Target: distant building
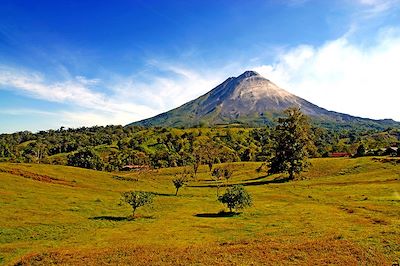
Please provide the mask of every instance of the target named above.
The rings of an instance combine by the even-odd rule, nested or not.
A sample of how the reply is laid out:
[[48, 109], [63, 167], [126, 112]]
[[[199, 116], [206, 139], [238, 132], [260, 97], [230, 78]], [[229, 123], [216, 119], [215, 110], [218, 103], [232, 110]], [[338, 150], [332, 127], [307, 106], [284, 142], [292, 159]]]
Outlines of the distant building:
[[121, 171], [137, 171], [148, 170], [150, 167], [147, 165], [126, 165], [121, 168]]

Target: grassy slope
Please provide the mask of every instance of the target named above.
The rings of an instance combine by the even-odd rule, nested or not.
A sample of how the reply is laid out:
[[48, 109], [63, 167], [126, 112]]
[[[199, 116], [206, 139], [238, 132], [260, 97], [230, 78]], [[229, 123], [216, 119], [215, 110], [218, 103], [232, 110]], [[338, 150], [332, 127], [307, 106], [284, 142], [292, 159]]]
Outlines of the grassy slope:
[[[170, 179], [180, 168], [163, 169], [149, 173], [117, 173], [138, 181], [124, 181], [113, 179], [114, 174], [61, 166], [0, 163], [0, 263], [11, 264], [21, 260], [25, 263], [38, 264], [57, 262], [68, 264], [86, 264], [127, 263], [146, 264], [149, 257], [154, 263], [179, 264], [191, 263], [225, 264], [325, 263], [354, 264], [358, 261], [375, 264], [395, 261], [400, 258], [400, 165], [374, 161], [370, 158], [355, 159], [314, 159], [310, 170], [304, 173], [305, 180], [288, 183], [267, 183], [276, 177], [265, 177], [254, 170], [260, 163], [236, 163], [231, 183], [247, 183], [247, 188], [254, 198], [254, 205], [239, 216], [223, 217], [216, 215], [224, 207], [216, 201], [216, 193], [205, 167], [202, 167], [198, 180], [190, 182], [191, 187], [182, 188], [178, 197], [173, 196], [174, 190]], [[128, 205], [119, 205], [119, 193], [130, 189], [140, 189], [159, 193], [152, 206], [138, 209], [139, 218], [133, 221], [125, 219], [131, 213]]]

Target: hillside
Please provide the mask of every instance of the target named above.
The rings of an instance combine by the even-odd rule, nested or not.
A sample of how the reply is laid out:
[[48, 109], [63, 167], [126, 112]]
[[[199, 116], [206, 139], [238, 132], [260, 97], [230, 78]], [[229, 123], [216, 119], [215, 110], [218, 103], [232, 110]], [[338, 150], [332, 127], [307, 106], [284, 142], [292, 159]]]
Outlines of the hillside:
[[[167, 168], [148, 172], [120, 174], [95, 171], [63, 166], [0, 163], [0, 264], [39, 265], [60, 263], [66, 265], [133, 264], [140, 265], [159, 264], [175, 265], [200, 264], [260, 265], [277, 264], [324, 264], [355, 265], [361, 263], [371, 265], [389, 265], [400, 257], [400, 218], [398, 210], [400, 206], [400, 189], [398, 159], [375, 159], [371, 158], [339, 159], [313, 159], [311, 168], [302, 175], [304, 180], [286, 183], [276, 183], [276, 175], [270, 176], [254, 171], [261, 163], [235, 163], [230, 165], [235, 169], [229, 184], [244, 184], [253, 198], [254, 206], [246, 210], [240, 215], [228, 217], [217, 214], [223, 207], [216, 199], [216, 189], [205, 166], [201, 166], [199, 176], [180, 191], [180, 195], [175, 198], [171, 178], [183, 168]], [[150, 191], [157, 194], [152, 206], [139, 209], [136, 220], [128, 220], [131, 210], [128, 205], [119, 205], [119, 193], [130, 189]]]
[[400, 123], [394, 121], [389, 119], [381, 120], [375, 120], [357, 117], [327, 110], [309, 102], [280, 88], [271, 81], [263, 77], [255, 71], [247, 71], [237, 77], [230, 77], [211, 91], [175, 109], [158, 115], [154, 117], [129, 124], [132, 125], [145, 126], [184, 127], [226, 125], [235, 124], [250, 126], [260, 126], [274, 123], [274, 119], [278, 116], [282, 114], [282, 111], [290, 107], [298, 107], [307, 115], [311, 118], [314, 123], [328, 128], [339, 127], [375, 128], [380, 129], [392, 126], [400, 127]]

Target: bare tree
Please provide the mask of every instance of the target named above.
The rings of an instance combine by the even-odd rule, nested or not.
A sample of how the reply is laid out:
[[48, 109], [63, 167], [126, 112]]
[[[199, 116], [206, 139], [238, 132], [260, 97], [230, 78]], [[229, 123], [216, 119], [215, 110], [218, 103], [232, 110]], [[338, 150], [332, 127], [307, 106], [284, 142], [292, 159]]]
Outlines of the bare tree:
[[188, 179], [192, 174], [190, 171], [186, 170], [185, 169], [182, 173], [176, 174], [174, 179], [172, 181], [176, 189], [175, 197], [178, 193], [179, 189], [185, 185], [187, 183]]

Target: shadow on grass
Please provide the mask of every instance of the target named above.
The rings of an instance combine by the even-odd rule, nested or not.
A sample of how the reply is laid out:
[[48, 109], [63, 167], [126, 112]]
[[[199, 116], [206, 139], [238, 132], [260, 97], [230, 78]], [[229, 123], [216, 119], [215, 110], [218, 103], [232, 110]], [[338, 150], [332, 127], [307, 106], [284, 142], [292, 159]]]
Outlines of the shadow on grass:
[[260, 181], [245, 183], [244, 183], [240, 185], [247, 186], [252, 186], [268, 184], [272, 184], [285, 183], [291, 180], [287, 177], [285, 178], [276, 178], [272, 180], [268, 180]]
[[89, 219], [94, 220], [99, 220], [116, 221], [128, 221], [129, 219], [129, 217], [112, 216], [98, 216], [94, 217], [90, 217]]
[[254, 181], [263, 179], [268, 177], [270, 175], [262, 175], [264, 176], [255, 177], [257, 178], [246, 179], [243, 181]]
[[196, 214], [193, 216], [204, 218], [216, 218], [231, 217], [235, 216], [240, 215], [240, 213], [232, 212], [220, 212], [218, 213], [202, 213]]
[[175, 194], [173, 193], [166, 193], [152, 192], [154, 195], [159, 196], [169, 196], [167, 197], [171, 196], [175, 196]]
[[[226, 187], [234, 185], [251, 186], [255, 186], [269, 184], [274, 184], [285, 183], [291, 180], [287, 177], [285, 178], [281, 178], [279, 177], [272, 180], [253, 181], [247, 180], [243, 180], [246, 181], [251, 181], [249, 182], [236, 183], [224, 184], [220, 184], [220, 187]], [[203, 188], [210, 188], [217, 187], [217, 185], [215, 184], [209, 184], [205, 185], [189, 185], [186, 187]], [[252, 179], [255, 180], [260, 179], [262, 178], [258, 178], [256, 179]]]
[[137, 219], [155, 219], [155, 217], [150, 215], [143, 215], [137, 214], [133, 217], [132, 215], [123, 217], [121, 216], [101, 216], [91, 217], [88, 219], [95, 220], [114, 221], [118, 221], [116, 222], [123, 221], [133, 221]]

